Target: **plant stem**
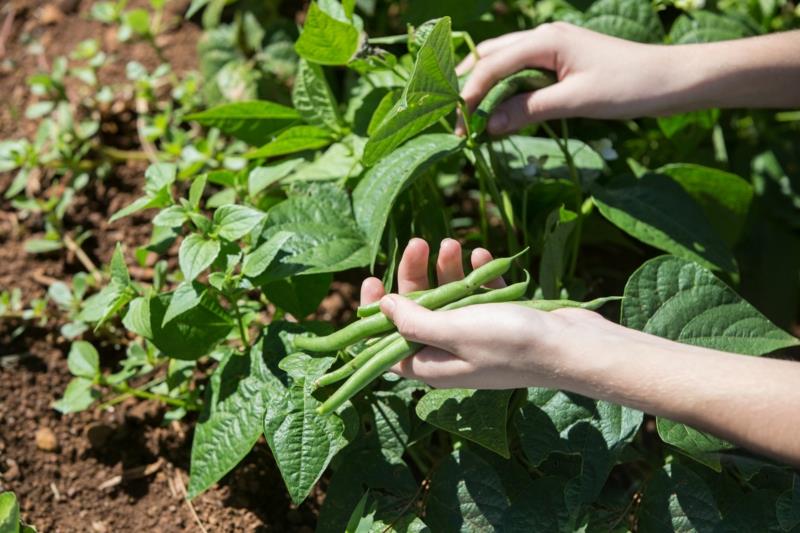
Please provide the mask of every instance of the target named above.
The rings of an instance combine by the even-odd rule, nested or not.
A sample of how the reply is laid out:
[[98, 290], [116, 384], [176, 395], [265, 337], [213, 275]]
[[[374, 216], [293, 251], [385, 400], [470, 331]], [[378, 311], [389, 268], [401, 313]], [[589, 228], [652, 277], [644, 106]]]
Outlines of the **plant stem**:
[[245, 327], [244, 326], [243, 320], [240, 309], [238, 303], [237, 298], [228, 296], [228, 299], [231, 303], [234, 309], [235, 314], [239, 330], [240, 336], [245, 348], [250, 345], [249, 336]]
[[100, 283], [103, 277], [101, 273], [88, 256], [76, 242], [67, 234], [65, 234], [62, 239], [67, 249], [74, 253], [81, 263], [93, 277], [96, 282]]
[[487, 187], [494, 202], [497, 206], [503, 220], [506, 231], [508, 250], [509, 255], [518, 252], [518, 247], [514, 233], [514, 225], [512, 220], [510, 220], [503, 203], [502, 198], [496, 183], [496, 177], [493, 171], [486, 161], [480, 149], [476, 147], [470, 150], [478, 174], [481, 181], [485, 181]]
[[118, 392], [145, 399], [158, 401], [174, 407], [179, 407], [188, 410], [197, 410], [197, 406], [186, 402], [186, 401], [155, 393], [131, 387], [124, 383], [117, 385], [111, 385], [112, 389]]

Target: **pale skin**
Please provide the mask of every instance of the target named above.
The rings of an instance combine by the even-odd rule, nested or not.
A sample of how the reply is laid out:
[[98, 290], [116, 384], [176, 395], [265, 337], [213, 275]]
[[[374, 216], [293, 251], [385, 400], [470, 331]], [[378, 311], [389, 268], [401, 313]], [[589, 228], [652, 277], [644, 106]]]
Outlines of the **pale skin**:
[[[427, 269], [430, 246], [422, 239], [411, 239], [398, 266], [398, 294], [386, 295], [378, 278], [364, 279], [361, 290], [362, 305], [380, 300], [382, 311], [393, 320], [402, 336], [427, 346], [392, 369], [398, 374], [444, 388], [504, 389], [534, 386], [561, 389], [623, 405], [688, 424], [756, 452], [800, 467], [800, 363], [737, 355], [673, 342], [620, 326], [591, 311], [568, 308], [547, 313], [511, 304], [488, 304], [443, 312], [424, 309], [400, 294], [429, 288]], [[459, 73], [473, 71], [461, 95], [472, 109], [497, 80], [528, 66], [555, 70], [560, 81], [547, 89], [514, 97], [502, 105], [489, 120], [489, 131], [495, 135], [510, 132], [536, 121], [575, 116], [613, 119], [658, 115], [709, 107], [800, 107], [800, 31], [735, 41], [670, 47], [632, 43], [565, 24], [557, 23], [487, 41], [479, 45], [480, 61], [468, 58], [458, 67]], [[436, 265], [437, 281], [441, 285], [464, 277], [461, 245], [451, 238], [441, 242]], [[489, 251], [478, 248], [470, 254], [473, 269], [491, 260]]]

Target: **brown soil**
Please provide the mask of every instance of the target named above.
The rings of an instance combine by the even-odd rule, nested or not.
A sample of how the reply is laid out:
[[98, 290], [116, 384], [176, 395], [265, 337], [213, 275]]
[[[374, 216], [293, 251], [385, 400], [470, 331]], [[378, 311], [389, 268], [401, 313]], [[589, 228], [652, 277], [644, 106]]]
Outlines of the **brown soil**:
[[[189, 503], [185, 499], [193, 420], [168, 423], [163, 420], [164, 410], [153, 402], [130, 400], [108, 409], [63, 416], [50, 407], [60, 396], [70, 378], [65, 359], [70, 344], [58, 334], [59, 320], [51, 318], [44, 324], [30, 324], [20, 333], [21, 321], [0, 319], [0, 490], [13, 490], [19, 498], [24, 519], [44, 531], [138, 532], [143, 531], [311, 531], [316, 519], [321, 492], [299, 507], [290, 504], [282, 481], [263, 438], [240, 466], [217, 486]], [[124, 63], [135, 59], [151, 69], [158, 63], [150, 47], [142, 44], [117, 44], [113, 31], [87, 18], [93, 0], [12, 0], [0, 3], [0, 119], [0, 139], [31, 137], [36, 125], [24, 119], [24, 108], [33, 101], [24, 80], [33, 73], [47, 69], [56, 56], [68, 53], [79, 41], [93, 37], [101, 39], [106, 50], [111, 49], [117, 58], [100, 73], [104, 84], [125, 83]], [[105, 181], [95, 180], [78, 194], [63, 220], [67, 235], [76, 236], [79, 226], [93, 235], [80, 246], [90, 261], [99, 267], [109, 261], [117, 242], [124, 242], [128, 263], [133, 264], [132, 250], [149, 239], [149, 215], [139, 215], [108, 225], [109, 215], [141, 194], [145, 164], [131, 163], [117, 167]], [[86, 270], [85, 262], [69, 250], [43, 255], [29, 255], [22, 248], [26, 239], [42, 234], [45, 222], [37, 215], [24, 218], [0, 198], [0, 290], [21, 289], [25, 303], [45, 295], [48, 285]], [[181, 18], [189, 0], [170, 3], [169, 28], [160, 43], [178, 73], [196, 67], [196, 42], [201, 30]], [[353, 287], [341, 283], [323, 305], [322, 315], [331, 319], [352, 308]], [[118, 360], [121, 347], [97, 345], [103, 362]], [[43, 44], [44, 56], [29, 55], [22, 41], [30, 36]], [[40, 176], [41, 196], [58, 195], [62, 191], [45, 176]], [[132, 276], [149, 281], [149, 269], [133, 269]], [[13, 176], [0, 174], [0, 191], [4, 191]], [[129, 6], [147, 5], [147, 0], [133, 0]]]

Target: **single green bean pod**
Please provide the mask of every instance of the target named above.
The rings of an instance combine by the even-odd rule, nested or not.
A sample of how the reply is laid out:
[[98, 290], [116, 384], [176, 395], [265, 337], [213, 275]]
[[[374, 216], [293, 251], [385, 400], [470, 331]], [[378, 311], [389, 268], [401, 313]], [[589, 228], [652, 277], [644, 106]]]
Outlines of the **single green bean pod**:
[[[380, 300], [364, 305], [358, 307], [356, 313], [359, 318], [364, 318], [376, 314], [380, 312]], [[435, 289], [427, 289], [429, 290], [413, 291], [402, 295], [414, 301], [418, 301], [425, 293]], [[475, 292], [489, 292], [493, 289], [479, 288]]]
[[[530, 276], [525, 270], [526, 280], [521, 282], [504, 287], [465, 297], [442, 307], [441, 311], [461, 308], [471, 305], [514, 301], [524, 296], [529, 284]], [[366, 363], [370, 359], [400, 337], [400, 333], [396, 332], [385, 337], [379, 341], [363, 350], [352, 359], [337, 369], [322, 376], [315, 383], [317, 387], [326, 386], [346, 378]]]
[[528, 92], [537, 90], [553, 84], [556, 80], [552, 74], [533, 69], [524, 69], [500, 81], [487, 93], [470, 118], [470, 125], [473, 137], [477, 137], [485, 131], [488, 120], [495, 108], [510, 97], [522, 92]]
[[543, 311], [551, 311], [563, 308], [578, 308], [590, 310], [597, 310], [608, 302], [621, 300], [622, 298], [618, 296], [596, 298], [586, 302], [579, 302], [565, 299], [543, 300], [531, 300], [517, 301], [512, 303]]
[[[527, 248], [514, 256], [503, 258], [497, 258], [474, 270], [461, 280], [446, 284], [426, 292], [417, 299], [418, 304], [429, 309], [436, 309], [471, 294], [483, 285], [501, 276], [507, 272], [516, 258], [527, 252]], [[365, 338], [383, 333], [394, 329], [393, 323], [384, 315], [380, 313], [357, 321], [329, 335], [320, 337], [296, 337], [293, 342], [295, 349], [300, 351], [321, 352], [326, 352], [338, 350]]]

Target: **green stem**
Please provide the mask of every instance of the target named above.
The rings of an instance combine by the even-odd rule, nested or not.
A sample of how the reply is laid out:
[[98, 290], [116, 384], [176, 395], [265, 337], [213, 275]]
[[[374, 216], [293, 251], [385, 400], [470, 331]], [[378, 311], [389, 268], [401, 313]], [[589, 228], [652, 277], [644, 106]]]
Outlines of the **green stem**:
[[158, 401], [174, 407], [183, 408], [187, 410], [197, 410], [197, 406], [186, 402], [186, 401], [136, 388], [131, 387], [124, 383], [116, 385], [110, 385], [115, 392], [126, 394], [140, 398], [145, 399]]
[[228, 296], [228, 299], [231, 303], [234, 309], [235, 315], [237, 322], [241, 339], [246, 348], [250, 343], [249, 336], [245, 327], [244, 326], [243, 318], [238, 303], [237, 298]]
[[508, 254], [514, 254], [519, 248], [514, 233], [514, 225], [512, 220], [510, 220], [505, 208], [502, 198], [496, 183], [496, 177], [493, 171], [486, 161], [482, 153], [478, 147], [471, 150], [478, 173], [486, 183], [493, 200], [501, 214], [506, 231], [508, 250]]

